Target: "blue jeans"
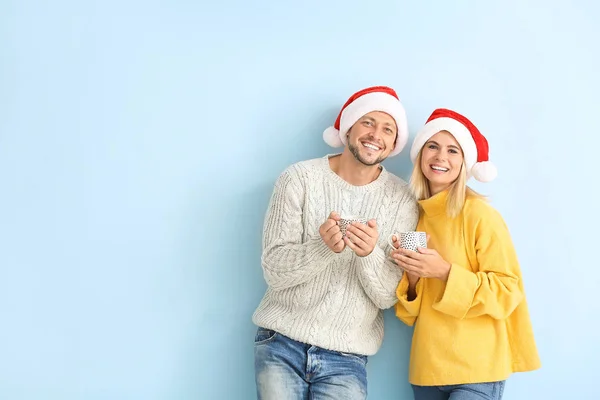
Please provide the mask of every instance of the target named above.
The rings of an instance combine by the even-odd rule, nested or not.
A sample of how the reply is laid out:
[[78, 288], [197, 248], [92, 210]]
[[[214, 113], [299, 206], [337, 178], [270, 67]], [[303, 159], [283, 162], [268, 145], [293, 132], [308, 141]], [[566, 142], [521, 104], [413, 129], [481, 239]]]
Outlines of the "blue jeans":
[[499, 381], [497, 382], [480, 383], [470, 384], [440, 386], [420, 386], [412, 385], [415, 400], [501, 400], [503, 395], [505, 381]]
[[271, 330], [259, 328], [256, 335], [254, 348], [255, 356], [255, 372], [258, 400], [360, 400], [366, 399], [367, 393], [367, 382], [366, 371], [367, 357], [362, 355], [350, 354], [327, 350], [322, 348], [299, 342]]

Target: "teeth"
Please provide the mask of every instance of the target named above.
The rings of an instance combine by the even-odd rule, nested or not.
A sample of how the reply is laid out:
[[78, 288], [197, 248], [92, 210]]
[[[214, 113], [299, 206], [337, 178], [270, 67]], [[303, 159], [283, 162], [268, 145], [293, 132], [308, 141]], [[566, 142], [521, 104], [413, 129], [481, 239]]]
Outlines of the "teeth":
[[448, 169], [436, 166], [431, 166], [431, 168], [438, 171], [442, 171], [444, 172], [448, 171]]
[[371, 144], [367, 143], [363, 143], [363, 147], [364, 146], [371, 149], [378, 151], [379, 149], [379, 148]]

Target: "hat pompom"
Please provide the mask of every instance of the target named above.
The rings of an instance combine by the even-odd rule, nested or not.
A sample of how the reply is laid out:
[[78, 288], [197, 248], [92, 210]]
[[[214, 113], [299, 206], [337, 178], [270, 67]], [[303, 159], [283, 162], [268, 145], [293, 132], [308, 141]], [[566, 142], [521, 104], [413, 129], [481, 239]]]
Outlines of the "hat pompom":
[[326, 143], [330, 146], [333, 147], [342, 147], [344, 144], [341, 139], [340, 137], [339, 130], [334, 128], [332, 125], [331, 127], [327, 128], [323, 133], [323, 138]]
[[497, 168], [493, 163], [489, 161], [479, 162], [475, 163], [471, 170], [472, 176], [477, 180], [481, 182], [489, 182], [496, 178], [497, 174]]

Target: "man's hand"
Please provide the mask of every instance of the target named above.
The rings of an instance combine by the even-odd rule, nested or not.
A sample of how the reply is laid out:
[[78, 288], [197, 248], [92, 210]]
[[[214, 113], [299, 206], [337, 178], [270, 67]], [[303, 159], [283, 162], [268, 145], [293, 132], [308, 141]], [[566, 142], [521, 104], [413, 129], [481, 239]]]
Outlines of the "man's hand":
[[376, 220], [372, 219], [365, 224], [355, 222], [348, 226], [346, 230], [346, 236], [344, 239], [345, 244], [359, 256], [364, 257], [370, 254], [374, 249], [377, 244], [377, 242], [379, 235], [377, 229]]
[[345, 248], [345, 244], [342, 238], [342, 234], [339, 225], [336, 223], [342, 218], [335, 212], [331, 212], [327, 220], [320, 226], [319, 231], [320, 235], [324, 242], [330, 249], [336, 253], [340, 253]]

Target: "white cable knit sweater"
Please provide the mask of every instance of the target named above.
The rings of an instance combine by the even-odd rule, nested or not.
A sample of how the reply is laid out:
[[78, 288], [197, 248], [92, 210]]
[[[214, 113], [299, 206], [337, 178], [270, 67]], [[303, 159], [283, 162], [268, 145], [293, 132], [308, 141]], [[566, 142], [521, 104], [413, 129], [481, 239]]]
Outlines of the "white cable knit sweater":
[[[386, 241], [392, 233], [414, 230], [418, 220], [418, 206], [405, 181], [383, 169], [376, 180], [364, 186], [352, 186], [331, 170], [328, 157], [299, 162], [287, 168], [277, 180], [265, 219], [263, 242], [262, 265], [268, 288], [253, 316], [253, 321], [256, 325], [273, 330], [298, 341], [336, 351], [369, 355], [375, 354], [381, 345], [383, 338], [383, 309], [392, 307], [397, 301], [395, 291], [401, 276], [400, 268], [387, 256], [392, 249]], [[327, 218], [332, 210], [344, 215], [356, 215], [376, 220], [379, 234], [379, 243], [371, 254], [365, 257], [356, 256], [348, 246], [340, 253], [335, 253], [326, 246], [319, 234], [319, 227]]]

